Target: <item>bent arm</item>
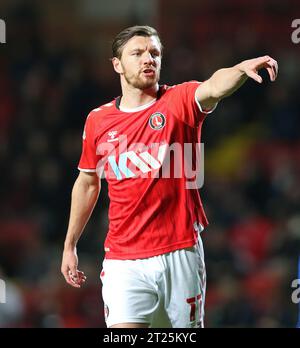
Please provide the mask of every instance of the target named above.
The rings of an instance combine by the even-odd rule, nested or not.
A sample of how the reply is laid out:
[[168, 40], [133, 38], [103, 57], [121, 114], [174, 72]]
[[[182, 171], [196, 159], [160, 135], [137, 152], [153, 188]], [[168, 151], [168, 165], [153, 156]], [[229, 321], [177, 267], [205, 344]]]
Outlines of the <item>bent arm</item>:
[[207, 110], [211, 109], [222, 99], [229, 96], [242, 86], [249, 77], [258, 82], [258, 83], [262, 83], [262, 79], [258, 72], [261, 68], [266, 68], [269, 74], [271, 81], [275, 81], [278, 73], [278, 65], [275, 60], [268, 56], [267, 56], [246, 60], [230, 68], [224, 68], [217, 71], [207, 80], [204, 82], [197, 88], [195, 96], [202, 108]]

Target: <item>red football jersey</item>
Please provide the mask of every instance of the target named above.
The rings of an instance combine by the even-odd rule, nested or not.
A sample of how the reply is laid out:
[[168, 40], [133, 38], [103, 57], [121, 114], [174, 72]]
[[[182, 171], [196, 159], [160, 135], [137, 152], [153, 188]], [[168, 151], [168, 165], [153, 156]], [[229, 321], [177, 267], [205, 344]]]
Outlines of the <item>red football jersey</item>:
[[[170, 87], [165, 85], [160, 87], [156, 100], [135, 109], [128, 110], [119, 108], [119, 98], [94, 110], [88, 115], [84, 129], [82, 153], [78, 169], [82, 171], [97, 171], [98, 175], [104, 172], [108, 185], [110, 202], [109, 211], [109, 228], [105, 242], [105, 257], [109, 259], [135, 259], [151, 257], [195, 245], [199, 226], [206, 227], [208, 222], [204, 212], [197, 187], [191, 189], [186, 186], [192, 179], [186, 173], [186, 166], [192, 171], [196, 163], [196, 145], [200, 143], [201, 127], [206, 114], [201, 109], [195, 98], [195, 92], [200, 83], [192, 81]], [[192, 150], [192, 159], [187, 162], [184, 147]]]

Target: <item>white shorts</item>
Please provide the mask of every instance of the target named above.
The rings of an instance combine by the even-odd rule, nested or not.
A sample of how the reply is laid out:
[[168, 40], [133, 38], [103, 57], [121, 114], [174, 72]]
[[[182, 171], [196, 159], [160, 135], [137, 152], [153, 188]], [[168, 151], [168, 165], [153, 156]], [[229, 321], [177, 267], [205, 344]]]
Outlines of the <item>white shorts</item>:
[[199, 235], [198, 243], [192, 247], [145, 259], [129, 260], [118, 260], [104, 259], [101, 275], [105, 317], [107, 327], [122, 323], [146, 323], [149, 327], [174, 328], [190, 328], [203, 327], [204, 309], [206, 282], [206, 276], [202, 241]]

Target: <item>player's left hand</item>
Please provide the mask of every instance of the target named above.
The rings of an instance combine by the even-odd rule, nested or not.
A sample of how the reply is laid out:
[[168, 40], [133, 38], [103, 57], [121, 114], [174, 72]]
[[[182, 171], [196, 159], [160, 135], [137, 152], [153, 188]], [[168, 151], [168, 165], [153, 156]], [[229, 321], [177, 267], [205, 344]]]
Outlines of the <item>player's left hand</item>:
[[246, 75], [259, 83], [260, 83], [264, 82], [262, 78], [258, 73], [259, 70], [264, 68], [267, 69], [271, 81], [275, 81], [277, 77], [278, 73], [278, 62], [269, 56], [267, 55], [265, 56], [243, 61], [239, 65], [238, 63], [238, 68], [246, 74]]

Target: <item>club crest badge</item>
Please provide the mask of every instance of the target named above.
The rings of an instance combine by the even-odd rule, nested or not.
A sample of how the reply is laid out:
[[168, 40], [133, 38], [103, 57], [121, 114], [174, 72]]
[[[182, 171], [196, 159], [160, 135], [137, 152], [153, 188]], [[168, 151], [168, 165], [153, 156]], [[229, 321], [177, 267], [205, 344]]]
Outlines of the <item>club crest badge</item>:
[[162, 129], [165, 125], [166, 124], [166, 120], [165, 116], [161, 113], [159, 112], [155, 112], [157, 113], [152, 114], [149, 119], [149, 123], [150, 127], [154, 130], [158, 130]]

